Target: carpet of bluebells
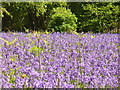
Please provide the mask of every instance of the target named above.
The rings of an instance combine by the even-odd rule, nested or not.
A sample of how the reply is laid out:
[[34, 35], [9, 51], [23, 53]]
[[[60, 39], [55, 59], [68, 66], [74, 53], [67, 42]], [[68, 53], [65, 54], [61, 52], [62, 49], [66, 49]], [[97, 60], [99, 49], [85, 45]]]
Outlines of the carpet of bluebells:
[[40, 34], [34, 33], [0, 33], [0, 66], [1, 70], [0, 81], [3, 83], [0, 83], [2, 88], [9, 88], [13, 87], [18, 88], [30, 88], [83, 88], [113, 88], [118, 87], [118, 62], [119, 58], [118, 53], [118, 40], [119, 42], [118, 34], [87, 34], [89, 33], [83, 34], [81, 33], [80, 35], [61, 33]]

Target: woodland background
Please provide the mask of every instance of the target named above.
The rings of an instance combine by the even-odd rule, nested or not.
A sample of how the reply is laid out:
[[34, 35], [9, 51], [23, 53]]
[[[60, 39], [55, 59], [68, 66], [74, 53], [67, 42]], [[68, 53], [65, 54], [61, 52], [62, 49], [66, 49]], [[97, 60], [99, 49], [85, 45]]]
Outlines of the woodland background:
[[20, 32], [26, 32], [26, 30], [30, 31], [38, 31], [43, 32], [47, 31], [52, 32], [66, 32], [75, 31], [79, 33], [82, 32], [104, 33], [108, 32], [115, 33], [119, 33], [120, 21], [120, 2], [1, 2], [2, 6], [0, 15], [2, 18], [2, 30], [0, 31], [5, 31], [5, 32], [9, 31]]

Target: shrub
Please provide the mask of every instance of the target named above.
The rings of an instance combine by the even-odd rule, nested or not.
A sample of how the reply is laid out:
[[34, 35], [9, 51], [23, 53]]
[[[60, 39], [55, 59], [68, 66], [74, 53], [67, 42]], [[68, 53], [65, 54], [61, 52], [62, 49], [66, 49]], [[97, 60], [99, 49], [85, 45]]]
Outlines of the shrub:
[[70, 30], [76, 31], [77, 26], [76, 21], [77, 23], [77, 17], [69, 10], [71, 9], [67, 9], [64, 7], [57, 7], [59, 8], [54, 8], [50, 16], [51, 16], [49, 23], [49, 29], [54, 31], [55, 32], [68, 32]]

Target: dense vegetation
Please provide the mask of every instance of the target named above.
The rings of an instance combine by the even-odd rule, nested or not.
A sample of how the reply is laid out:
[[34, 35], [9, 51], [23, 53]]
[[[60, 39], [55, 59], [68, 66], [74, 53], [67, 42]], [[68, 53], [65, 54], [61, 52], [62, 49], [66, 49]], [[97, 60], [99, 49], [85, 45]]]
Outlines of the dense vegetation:
[[1, 7], [2, 13], [1, 12], [2, 20], [2, 31], [20, 31], [25, 32], [26, 30], [26, 29], [38, 31], [60, 32], [68, 32], [73, 31], [82, 32], [86, 32], [91, 31], [95, 33], [99, 32], [103, 33], [104, 32], [112, 31], [111, 30], [117, 33], [119, 32], [120, 20], [120, 9], [119, 11], [120, 6], [120, 2], [2, 2], [2, 9]]
[[2, 74], [0, 76], [3, 78], [0, 78], [2, 88], [10, 88], [14, 87], [19, 88], [24, 88], [28, 87], [33, 88], [83, 88], [115, 88], [119, 86], [118, 77], [118, 66], [119, 68], [118, 60], [119, 62], [118, 48], [120, 49], [118, 46], [118, 34], [80, 34], [80, 36], [73, 34], [61, 33], [45, 34], [31, 33], [27, 34], [23, 33], [0, 33], [0, 45], [1, 47], [0, 52], [2, 52], [0, 58], [0, 66]]
[[[0, 19], [2, 19], [2, 29], [0, 33], [0, 69], [1, 67], [0, 84], [1, 88], [14, 88], [12, 87], [19, 88], [117, 88], [119, 85], [118, 66], [120, 50], [119, 42], [120, 40], [119, 34], [120, 26], [120, 12], [119, 10], [120, 6], [120, 2], [60, 2], [2, 2], [2, 7], [0, 7]], [[110, 31], [112, 33], [106, 33]]]

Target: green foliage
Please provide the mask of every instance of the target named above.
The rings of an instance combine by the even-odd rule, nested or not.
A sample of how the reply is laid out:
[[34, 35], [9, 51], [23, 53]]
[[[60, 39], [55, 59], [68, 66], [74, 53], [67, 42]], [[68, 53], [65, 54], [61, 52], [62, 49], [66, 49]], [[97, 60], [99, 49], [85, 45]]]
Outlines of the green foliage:
[[16, 57], [10, 57], [10, 59], [13, 63], [16, 59]]
[[[44, 15], [44, 11], [45, 13], [47, 9], [46, 10], [46, 6], [44, 2], [3, 2], [2, 5], [13, 17], [12, 19], [5, 15], [5, 17], [3, 17], [3, 25], [4, 23], [3, 29], [6, 29], [6, 27], [10, 29], [12, 29], [24, 31], [22, 30], [23, 28], [24, 27], [31, 29], [35, 29], [33, 28], [37, 27], [38, 23], [35, 22], [39, 22], [37, 20], [38, 17]], [[7, 20], [9, 22], [4, 22]]]
[[91, 38], [95, 38], [96, 36], [95, 35], [91, 35]]
[[11, 69], [11, 71], [9, 75], [9, 76], [14, 75], [16, 71], [13, 69]]
[[120, 53], [120, 46], [118, 46], [118, 50]]
[[[5, 14], [4, 13], [3, 22], [3, 29], [4, 31], [8, 31], [9, 29], [9, 31], [13, 30], [18, 31], [24, 31], [25, 29], [26, 28], [31, 30], [35, 30], [40, 31], [40, 30], [44, 31], [48, 26], [49, 16], [53, 8], [58, 7], [62, 7], [67, 5], [66, 3], [62, 2], [3, 2], [2, 5], [2, 7], [6, 9], [10, 14], [14, 18], [11, 18]], [[9, 22], [6, 22], [7, 21]]]
[[74, 84], [78, 81], [74, 80], [71, 80], [70, 83], [72, 84]]
[[27, 29], [24, 27], [26, 33], [30, 32], [29, 31], [29, 29]]
[[32, 48], [31, 47], [29, 51], [32, 52], [37, 56], [38, 56], [41, 54], [39, 53], [44, 51], [44, 49], [40, 47], [37, 47], [35, 44]]
[[59, 31], [57, 32], [64, 32], [70, 30], [74, 30], [72, 31], [76, 30], [77, 26], [76, 24], [77, 20], [76, 16], [73, 14], [72, 13], [70, 10], [71, 9], [67, 9], [63, 7], [57, 7], [59, 8], [54, 8], [52, 13], [51, 14], [51, 19], [49, 23], [49, 28], [54, 30], [55, 32]]
[[6, 40], [5, 39], [0, 37], [0, 39], [7, 43], [9, 45], [14, 44], [17, 40], [18, 39], [14, 39], [14, 40], [10, 42]]
[[79, 84], [75, 87], [80, 88], [84, 88], [86, 86], [82, 83], [77, 83]]
[[44, 40], [45, 44], [48, 45], [49, 44], [48, 41]]
[[6, 9], [1, 7], [0, 10], [0, 17], [4, 17], [3, 13], [5, 13], [10, 16], [12, 17], [12, 16]]
[[17, 67], [16, 70], [17, 71], [22, 67]]
[[65, 32], [70, 33], [77, 34], [76, 32], [72, 32], [77, 30], [77, 32], [88, 32], [90, 31], [95, 33], [98, 32], [110, 32], [117, 33], [119, 32], [120, 22], [120, 14], [119, 10], [120, 6], [119, 7], [120, 2], [76, 2], [2, 2], [2, 7], [0, 7], [0, 17], [2, 17], [2, 30], [5, 31], [12, 31], [10, 30], [17, 31], [27, 32], [30, 31], [37, 31], [44, 32], [48, 30], [48, 32]]
[[78, 24], [77, 22], [78, 28], [77, 32], [78, 31], [79, 32], [83, 31], [84, 32], [92, 31], [93, 32], [105, 32], [105, 30], [107, 31], [111, 31], [109, 30], [116, 28], [114, 27], [118, 27], [119, 19], [120, 19], [119, 17], [120, 13], [119, 10], [120, 6], [118, 5], [119, 1], [118, 3], [110, 2], [98, 2], [100, 3], [96, 2], [92, 3], [88, 2], [77, 2], [75, 3], [68, 3], [71, 10], [78, 18]]
[[10, 81], [9, 82], [14, 84], [16, 80], [16, 77], [11, 76], [10, 79]]
[[59, 73], [61, 74], [65, 74], [65, 71], [63, 70]]

